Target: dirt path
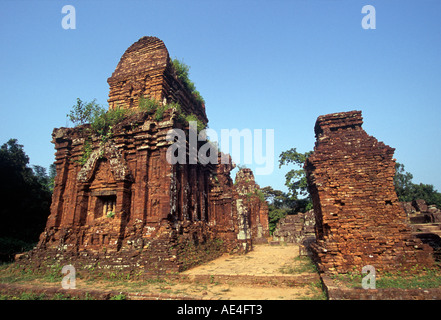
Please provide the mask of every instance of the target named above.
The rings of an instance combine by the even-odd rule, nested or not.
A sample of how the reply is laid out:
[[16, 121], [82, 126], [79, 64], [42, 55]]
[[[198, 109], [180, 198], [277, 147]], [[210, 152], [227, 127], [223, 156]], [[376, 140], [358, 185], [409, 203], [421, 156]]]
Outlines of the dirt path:
[[[181, 279], [158, 284], [142, 289], [142, 291], [153, 291], [179, 295], [184, 295], [204, 299], [220, 299], [225, 300], [232, 299], [255, 300], [275, 300], [284, 299], [288, 300], [305, 299], [317, 299], [322, 298], [318, 274], [308, 266], [308, 261], [304, 259], [299, 259], [299, 247], [292, 245], [281, 246], [257, 245], [247, 255], [232, 255], [226, 254], [219, 258], [181, 273]], [[136, 287], [138, 292], [142, 288]]]
[[[303, 299], [319, 299], [323, 297], [318, 275], [310, 266], [308, 260], [298, 258], [299, 248], [296, 246], [281, 246], [257, 245], [252, 252], [245, 255], [226, 255], [200, 266], [191, 269], [171, 278], [157, 279], [147, 279], [135, 281], [125, 280], [101, 280], [76, 278], [76, 288], [83, 293], [88, 292], [124, 292], [129, 299], [221, 299], [262, 300], [269, 299], [273, 300], [284, 299], [288, 300]], [[27, 287], [26, 291], [30, 290], [29, 286], [40, 289], [52, 287], [53, 291], [60, 288], [61, 283], [46, 283], [38, 279], [30, 281], [21, 281], [16, 285]]]
[[[259, 300], [272, 299], [304, 299], [317, 298], [321, 293], [318, 283], [318, 275], [306, 267], [307, 262], [303, 259], [299, 259], [299, 247], [294, 245], [279, 246], [261, 245], [256, 245], [251, 252], [245, 255], [226, 255], [205, 264], [183, 272], [182, 275], [192, 276], [198, 279], [204, 276], [210, 276], [215, 283], [224, 276], [227, 280], [223, 283], [208, 286], [204, 293], [211, 298], [231, 299]], [[268, 282], [275, 280], [278, 284], [272, 285], [260, 285], [266, 278]], [[281, 282], [294, 282], [299, 284], [280, 285]]]
[[261, 245], [256, 245], [251, 252], [245, 255], [231, 255], [227, 254], [217, 259], [200, 266], [193, 268], [182, 273], [190, 275], [206, 274], [213, 275], [219, 274], [224, 275], [243, 275], [266, 276], [287, 275], [281, 271], [285, 267], [299, 265], [301, 261], [294, 261], [299, 254], [299, 247], [294, 245], [279, 246]]

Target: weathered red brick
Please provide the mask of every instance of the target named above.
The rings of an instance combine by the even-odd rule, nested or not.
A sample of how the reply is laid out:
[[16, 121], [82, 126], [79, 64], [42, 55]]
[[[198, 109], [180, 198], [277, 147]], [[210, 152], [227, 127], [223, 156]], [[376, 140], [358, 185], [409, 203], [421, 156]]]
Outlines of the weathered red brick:
[[316, 142], [313, 154], [305, 162], [309, 188], [313, 201], [316, 220], [316, 242], [311, 245], [321, 270], [342, 273], [360, 269], [365, 265], [372, 265], [379, 270], [393, 271], [399, 268], [433, 266], [432, 248], [412, 236], [404, 211], [398, 200], [393, 183], [395, 171], [394, 149], [368, 135], [361, 127], [363, 122], [360, 110], [319, 116], [315, 125]]

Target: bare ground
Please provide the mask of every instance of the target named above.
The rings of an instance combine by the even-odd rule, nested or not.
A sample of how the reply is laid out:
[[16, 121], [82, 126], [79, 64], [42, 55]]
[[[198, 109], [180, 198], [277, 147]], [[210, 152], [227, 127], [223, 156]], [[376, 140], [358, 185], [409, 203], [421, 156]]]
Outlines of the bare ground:
[[265, 245], [256, 245], [252, 251], [245, 255], [232, 255], [226, 254], [217, 259], [197, 267], [191, 269], [182, 273], [190, 275], [205, 274], [243, 275], [266, 276], [287, 275], [282, 270], [283, 267], [300, 265], [301, 261], [294, 261], [299, 255], [299, 247], [294, 245], [275, 246]]
[[[150, 279], [134, 281], [112, 280], [97, 280], [77, 279], [76, 288], [80, 291], [95, 291], [122, 292], [129, 299], [210, 299], [276, 300], [319, 299], [324, 298], [318, 275], [311, 266], [309, 261], [299, 258], [299, 247], [291, 245], [281, 246], [257, 245], [252, 252], [245, 255], [226, 255], [205, 264], [183, 272], [175, 277], [158, 279]], [[19, 282], [13, 285], [23, 286], [27, 290], [34, 288], [51, 288], [62, 285], [52, 282], [45, 282], [39, 279], [35, 279], [31, 281]]]

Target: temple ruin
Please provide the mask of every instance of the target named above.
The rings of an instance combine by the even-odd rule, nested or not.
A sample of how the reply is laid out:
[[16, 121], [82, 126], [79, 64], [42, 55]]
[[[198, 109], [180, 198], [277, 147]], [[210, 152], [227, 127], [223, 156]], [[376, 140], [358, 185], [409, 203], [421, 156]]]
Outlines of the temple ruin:
[[319, 116], [315, 125], [316, 142], [313, 154], [307, 159], [305, 165], [310, 193], [312, 197], [316, 222], [316, 242], [310, 244], [315, 258], [321, 271], [344, 273], [356, 270], [360, 271], [363, 266], [372, 264], [377, 270], [392, 271], [407, 268], [415, 269], [433, 266], [432, 249], [411, 234], [411, 229], [402, 206], [399, 202], [393, 184], [395, 169], [394, 149], [368, 135], [361, 127], [363, 122], [361, 111], [352, 111]]
[[[229, 174], [235, 167], [230, 156], [220, 153], [218, 163], [172, 164], [167, 161], [167, 150], [174, 142], [167, 139], [168, 130], [179, 128], [189, 133], [189, 124], [179, 119], [179, 112], [193, 115], [202, 123], [206, 125], [208, 121], [205, 111], [205, 105], [199, 101], [177, 76], [167, 49], [162, 41], [154, 37], [143, 37], [126, 50], [108, 82], [110, 87], [108, 103], [110, 109], [121, 108], [137, 110], [141, 99], [147, 96], [164, 106], [171, 102], [179, 104], [180, 109], [164, 109], [160, 118], [148, 111], [136, 112], [112, 128], [111, 136], [105, 138], [90, 134], [89, 125], [54, 129], [52, 136], [56, 151], [55, 156], [56, 176], [50, 215], [37, 247], [29, 256], [31, 260], [42, 262], [54, 258], [63, 263], [72, 262], [78, 267], [96, 265], [106, 269], [116, 268], [124, 271], [162, 273], [177, 272], [214, 258], [226, 252], [246, 252], [251, 249], [253, 240], [262, 242], [268, 234], [268, 212], [265, 201], [253, 196], [245, 202], [243, 191], [236, 188]], [[253, 188], [258, 188], [253, 179]]]
[[[56, 176], [50, 215], [37, 247], [20, 258], [39, 265], [73, 264], [78, 268], [96, 268], [141, 273], [164, 273], [179, 272], [215, 258], [226, 252], [245, 253], [252, 249], [253, 243], [267, 243], [269, 236], [268, 207], [250, 169], [245, 168], [238, 170], [234, 184], [230, 174], [235, 166], [230, 156], [219, 152], [217, 163], [190, 162], [193, 147], [199, 150], [208, 140], [198, 141], [194, 147], [190, 142], [191, 124], [183, 119], [182, 114], [189, 115], [205, 126], [208, 122], [204, 104], [179, 78], [163, 42], [156, 37], [143, 37], [127, 49], [109, 80], [109, 108], [113, 110], [121, 108], [136, 111], [111, 128], [110, 134], [103, 136], [92, 133], [90, 124], [54, 129], [52, 136], [55, 149]], [[345, 274], [370, 264], [378, 270], [389, 271], [405, 268], [431, 267], [434, 262], [431, 248], [413, 235], [404, 209], [410, 206], [399, 204], [393, 183], [395, 168], [394, 149], [368, 135], [362, 128], [361, 110], [319, 116], [315, 125], [316, 141], [314, 151], [304, 164], [314, 209], [303, 215], [287, 217], [274, 235], [281, 241], [301, 244], [310, 249], [321, 271]], [[176, 141], [170, 140], [168, 134], [174, 128], [185, 132], [185, 163], [170, 163], [168, 150]], [[416, 203], [424, 215], [411, 216], [414, 220], [425, 219], [439, 220], [440, 213]], [[162, 107], [159, 117], [155, 110], [142, 110], [138, 107], [144, 98], [152, 99]], [[310, 219], [313, 214], [315, 218], [315, 225]], [[172, 103], [180, 106], [167, 108]], [[314, 227], [315, 237], [310, 234]]]

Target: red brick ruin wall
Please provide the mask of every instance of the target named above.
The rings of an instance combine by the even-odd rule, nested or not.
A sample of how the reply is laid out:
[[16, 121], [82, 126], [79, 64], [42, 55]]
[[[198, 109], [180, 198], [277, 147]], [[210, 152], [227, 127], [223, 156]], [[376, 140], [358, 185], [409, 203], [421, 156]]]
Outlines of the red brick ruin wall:
[[[218, 154], [229, 159], [226, 164], [170, 164], [166, 159], [167, 148], [173, 143], [166, 140], [167, 131], [174, 128], [187, 129], [181, 122], [177, 121], [176, 110], [170, 109], [165, 112], [162, 121], [155, 120], [152, 113], [139, 111], [114, 127], [111, 138], [106, 140], [90, 134], [87, 125], [71, 128], [61, 128], [53, 130], [53, 141], [56, 151], [56, 176], [50, 216], [37, 248], [30, 255], [30, 259], [38, 263], [55, 259], [84, 266], [96, 264], [134, 272], [177, 272], [214, 258], [225, 252], [245, 252], [251, 249], [253, 236], [243, 237], [244, 230], [253, 229], [249, 222], [269, 220], [263, 204], [246, 204], [244, 212], [238, 210], [239, 195], [229, 174], [235, 167], [228, 155]], [[148, 96], [162, 102], [178, 102], [186, 113], [193, 113], [204, 123], [208, 122], [205, 113], [205, 107], [196, 101], [176, 76], [166, 49], [162, 41], [152, 37], [143, 37], [125, 52], [112, 76], [108, 81], [110, 86], [109, 107], [136, 108], [140, 96]], [[259, 238], [267, 234], [268, 226], [259, 222], [259, 230], [264, 230], [254, 237]], [[82, 162], [85, 151], [89, 152], [87, 160]]]
[[406, 219], [406, 215], [399, 202], [393, 184], [395, 169], [394, 149], [368, 135], [361, 127], [363, 122], [360, 110], [351, 112], [337, 113], [318, 117], [315, 127], [316, 141], [314, 151], [305, 164], [309, 188], [313, 201], [316, 223], [316, 242], [312, 244], [312, 250], [322, 271], [342, 273], [361, 269], [364, 265], [372, 265], [378, 270], [392, 271], [403, 268], [431, 266], [433, 262], [430, 247], [411, 235], [411, 230]]
[[269, 234], [268, 205], [263, 199], [263, 193], [261, 193], [259, 185], [255, 181], [253, 173], [251, 169], [245, 168], [237, 172], [235, 180], [235, 189], [238, 201], [237, 204], [238, 211], [242, 211], [242, 216], [248, 223], [244, 222], [245, 226], [249, 225], [250, 227], [246, 232], [246, 236], [250, 237], [254, 243], [267, 243], [270, 236]]

